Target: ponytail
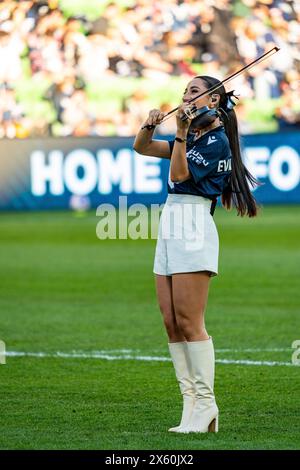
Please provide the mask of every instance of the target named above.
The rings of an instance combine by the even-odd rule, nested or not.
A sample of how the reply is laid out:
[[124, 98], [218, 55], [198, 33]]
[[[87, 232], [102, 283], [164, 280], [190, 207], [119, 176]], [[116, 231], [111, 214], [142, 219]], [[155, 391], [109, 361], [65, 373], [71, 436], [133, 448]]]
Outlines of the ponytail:
[[[221, 196], [221, 200], [222, 204], [227, 210], [231, 210], [232, 205], [237, 208], [237, 215], [253, 217], [257, 215], [259, 207], [250, 190], [249, 184], [253, 187], [263, 185], [248, 170], [244, 164], [242, 159], [239, 140], [238, 126], [235, 111], [227, 108], [227, 104], [228, 98], [224, 86], [222, 85], [214, 92], [220, 95], [220, 100], [218, 109], [229, 141], [232, 157], [232, 170], [228, 182]], [[220, 83], [217, 79], [207, 76], [198, 76], [195, 78], [200, 78], [209, 88]]]
[[235, 112], [233, 109], [224, 112], [220, 106], [220, 111], [223, 117], [223, 122], [226, 134], [228, 138], [232, 155], [232, 171], [229, 180], [229, 185], [226, 187], [221, 196], [221, 201], [224, 207], [230, 211], [232, 204], [237, 208], [238, 215], [242, 216], [246, 215], [250, 217], [256, 216], [258, 211], [258, 206], [250, 190], [249, 182], [252, 187], [261, 185], [248, 170], [245, 166], [242, 160], [239, 140], [237, 120]]

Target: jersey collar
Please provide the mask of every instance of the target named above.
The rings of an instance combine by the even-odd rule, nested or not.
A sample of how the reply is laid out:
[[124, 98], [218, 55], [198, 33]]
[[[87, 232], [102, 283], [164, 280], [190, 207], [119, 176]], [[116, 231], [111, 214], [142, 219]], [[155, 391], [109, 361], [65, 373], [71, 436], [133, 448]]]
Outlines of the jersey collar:
[[217, 131], [224, 130], [224, 128], [223, 124], [220, 124], [220, 125], [208, 131], [204, 134], [201, 136], [197, 138], [192, 140], [192, 138], [189, 139], [191, 145], [203, 138], [204, 138], [212, 132]]

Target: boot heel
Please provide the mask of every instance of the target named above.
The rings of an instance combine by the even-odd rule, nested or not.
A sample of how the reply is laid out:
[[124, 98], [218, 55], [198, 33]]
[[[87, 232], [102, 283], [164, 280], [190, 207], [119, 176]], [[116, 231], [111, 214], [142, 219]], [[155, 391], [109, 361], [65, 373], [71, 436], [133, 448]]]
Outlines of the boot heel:
[[208, 428], [208, 432], [218, 432], [218, 415], [216, 418], [212, 420], [213, 421], [209, 424]]

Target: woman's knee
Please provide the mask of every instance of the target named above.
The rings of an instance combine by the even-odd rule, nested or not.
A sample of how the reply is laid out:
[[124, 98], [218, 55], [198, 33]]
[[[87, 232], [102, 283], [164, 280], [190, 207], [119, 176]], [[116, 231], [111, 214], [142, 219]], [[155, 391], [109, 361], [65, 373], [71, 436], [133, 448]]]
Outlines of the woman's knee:
[[173, 311], [169, 309], [165, 309], [161, 308], [161, 311], [163, 318], [164, 325], [169, 339], [173, 341], [180, 341], [184, 340], [184, 337], [180, 328], [176, 321], [176, 319]]
[[164, 325], [165, 327], [168, 332], [172, 332], [174, 330], [178, 329], [177, 323], [176, 322], [175, 317], [172, 311], [166, 311], [166, 310], [162, 312]]
[[206, 334], [206, 332], [203, 317], [202, 315], [193, 316], [189, 315], [189, 312], [185, 310], [181, 311], [176, 310], [176, 322], [179, 328], [182, 332], [188, 341], [195, 337], [201, 336]]
[[186, 338], [190, 337], [194, 329], [193, 326], [192, 322], [187, 318], [183, 316], [177, 316], [177, 324], [180, 329], [183, 333]]

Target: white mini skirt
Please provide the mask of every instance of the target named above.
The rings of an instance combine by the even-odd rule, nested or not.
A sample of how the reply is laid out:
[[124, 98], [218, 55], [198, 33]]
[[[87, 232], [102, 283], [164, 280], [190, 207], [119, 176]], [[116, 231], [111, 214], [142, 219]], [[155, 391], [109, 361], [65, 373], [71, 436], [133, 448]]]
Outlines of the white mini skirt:
[[153, 272], [160, 275], [170, 275], [178, 273], [184, 273], [202, 271], [209, 271], [211, 276], [216, 276], [218, 272], [219, 239], [217, 229], [213, 218], [210, 212], [212, 201], [200, 196], [184, 194], [169, 194], [161, 214], [156, 247]]

